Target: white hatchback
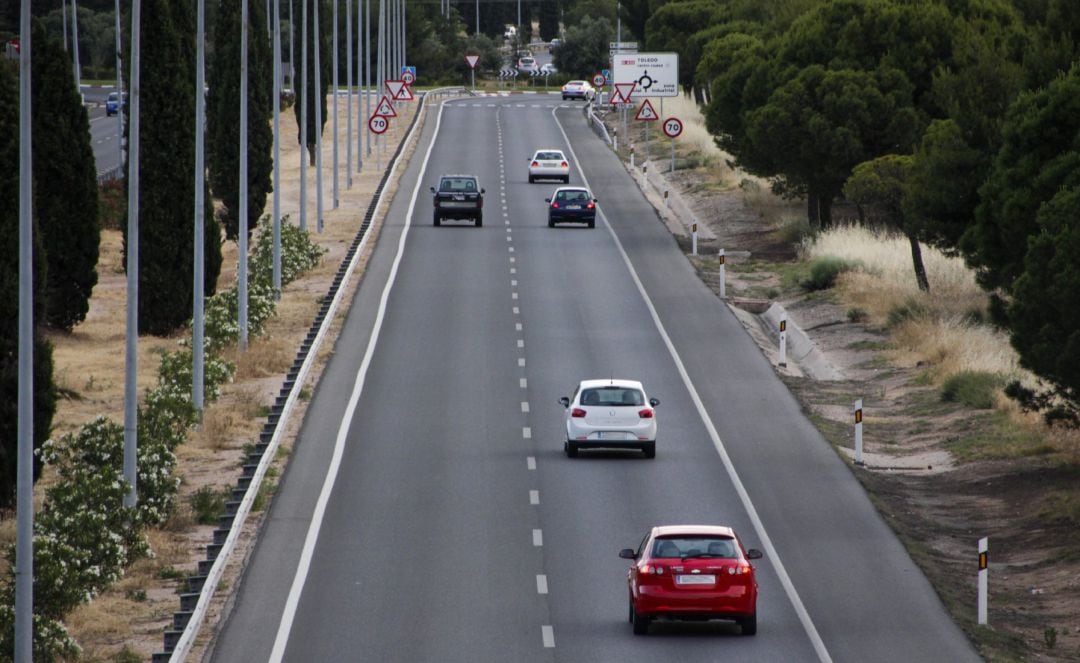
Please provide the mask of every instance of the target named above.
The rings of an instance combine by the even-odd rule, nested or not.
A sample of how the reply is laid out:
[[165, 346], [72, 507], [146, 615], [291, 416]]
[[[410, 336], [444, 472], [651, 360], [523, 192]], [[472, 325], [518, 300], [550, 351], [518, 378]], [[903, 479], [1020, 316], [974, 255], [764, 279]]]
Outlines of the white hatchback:
[[633, 449], [641, 450], [647, 458], [654, 458], [657, 429], [655, 409], [660, 403], [656, 398], [648, 398], [641, 383], [637, 381], [616, 379], [582, 380], [572, 396], [560, 398], [560, 402], [566, 410], [566, 441], [563, 449], [570, 458], [576, 457], [581, 448]]
[[528, 182], [532, 183], [539, 179], [554, 179], [569, 183], [569, 163], [563, 152], [555, 149], [542, 149], [536, 151], [530, 161], [528, 172]]

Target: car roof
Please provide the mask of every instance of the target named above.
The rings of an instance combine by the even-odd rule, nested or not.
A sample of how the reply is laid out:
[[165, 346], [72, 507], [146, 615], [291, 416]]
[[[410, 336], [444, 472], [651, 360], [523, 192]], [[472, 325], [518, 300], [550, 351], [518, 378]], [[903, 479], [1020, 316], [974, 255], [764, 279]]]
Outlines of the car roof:
[[563, 153], [563, 150], [559, 148], [542, 148], [535, 150], [534, 154], [535, 153], [544, 152], [556, 152]]
[[670, 525], [666, 526], [654, 526], [651, 533], [655, 536], [681, 536], [715, 535], [735, 537], [735, 532], [731, 527], [714, 525]]
[[444, 174], [440, 176], [440, 179], [445, 178], [467, 178], [478, 179], [478, 177], [474, 175], [466, 174]]
[[613, 386], [625, 388], [635, 388], [644, 391], [642, 383], [640, 381], [621, 379], [616, 379], [610, 378], [608, 379], [592, 379], [580, 381], [580, 389], [594, 388], [608, 386]]
[[553, 195], [556, 195], [561, 192], [566, 191], [582, 191], [591, 194], [588, 188], [579, 186], [574, 186], [572, 187], [559, 187], [554, 191]]

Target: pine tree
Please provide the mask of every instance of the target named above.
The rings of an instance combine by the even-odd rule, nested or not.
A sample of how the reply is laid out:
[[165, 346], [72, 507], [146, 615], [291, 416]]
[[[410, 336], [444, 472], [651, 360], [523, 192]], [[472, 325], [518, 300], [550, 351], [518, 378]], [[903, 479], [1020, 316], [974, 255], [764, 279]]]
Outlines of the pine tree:
[[[11, 61], [0, 60], [0, 163], [15, 165], [0, 171], [0, 508], [14, 507], [17, 476], [18, 420], [18, 377], [19, 227], [19, 106], [18, 73]], [[34, 346], [34, 423], [33, 446], [36, 450], [49, 436], [55, 410], [56, 392], [52, 374], [52, 348], [39, 332], [35, 331]], [[45, 298], [45, 261], [34, 259], [34, 308], [35, 330], [43, 319]], [[41, 255], [40, 233], [34, 228], [34, 255]], [[35, 456], [34, 477], [38, 476], [40, 465]]]
[[[164, 336], [182, 326], [191, 316], [193, 299], [194, 137], [195, 20], [193, 8], [187, 3], [175, 3], [168, 0], [146, 0], [142, 9], [141, 44], [139, 246], [139, 332]], [[212, 212], [207, 194], [205, 221], [205, 294], [214, 293], [221, 264], [221, 229]], [[127, 237], [125, 224], [125, 265], [126, 261]]]
[[96, 168], [91, 144], [87, 113], [76, 91], [71, 63], [59, 40], [49, 38], [41, 21], [34, 21], [32, 66], [34, 205], [37, 222], [42, 234], [44, 253], [39, 258], [47, 262], [48, 280], [46, 284], [46, 324], [67, 331], [86, 318], [92, 289], [96, 284], [100, 236]]
[[[328, 19], [329, 14], [322, 0], [296, 0], [297, 4], [307, 2], [308, 55], [307, 60], [307, 145], [310, 165], [315, 165], [315, 148], [317, 135], [321, 135], [328, 118], [326, 95], [331, 79], [331, 54], [328, 27], [331, 23]], [[316, 1], [319, 3], [320, 33], [318, 43], [320, 47], [321, 93], [320, 97], [322, 126], [315, 127], [315, 86], [314, 51], [316, 43], [314, 36], [314, 9]], [[303, 73], [299, 71], [302, 65], [302, 7], [295, 7], [296, 35], [295, 53], [298, 87]], [[294, 112], [298, 128], [301, 123], [301, 92], [297, 88], [294, 106]], [[377, 20], [372, 27], [372, 40], [376, 39]], [[373, 22], [376, 15], [377, 5], [371, 7]]]
[[[219, 5], [212, 47], [213, 57], [209, 67], [207, 113], [208, 138], [207, 149], [211, 188], [215, 196], [225, 203], [224, 223], [227, 239], [237, 239], [239, 230], [239, 193], [240, 47], [241, 8], [239, 0], [223, 0]], [[272, 57], [265, 30], [266, 20], [263, 2], [249, 0], [248, 57], [248, 230], [253, 230], [264, 210], [267, 196], [271, 189], [273, 133], [271, 125], [273, 84]]]

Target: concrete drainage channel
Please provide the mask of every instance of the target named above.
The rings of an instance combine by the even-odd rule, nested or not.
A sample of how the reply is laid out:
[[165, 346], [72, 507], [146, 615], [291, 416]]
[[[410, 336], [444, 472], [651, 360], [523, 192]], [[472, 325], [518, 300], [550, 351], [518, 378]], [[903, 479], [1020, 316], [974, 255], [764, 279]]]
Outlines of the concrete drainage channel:
[[405, 138], [398, 145], [375, 191], [358, 232], [343, 260], [285, 378], [253, 450], [242, 467], [241, 474], [216, 528], [211, 543], [206, 546], [206, 559], [198, 562], [197, 573], [182, 581], [187, 591], [179, 595], [179, 611], [174, 613], [172, 626], [165, 631], [163, 652], [153, 653], [152, 662], [182, 661], [190, 651], [226, 565], [267, 469], [272, 461], [284, 430], [281, 422], [287, 419], [298, 397], [297, 385], [302, 385], [314, 361], [315, 356], [343, 295], [342, 287], [355, 269], [360, 250], [368, 236], [369, 229], [383, 201], [383, 191], [398, 167], [401, 154], [413, 135], [428, 99], [432, 95], [441, 96], [460, 92], [462, 88], [444, 88], [421, 94], [419, 99], [421, 106], [415, 114]]

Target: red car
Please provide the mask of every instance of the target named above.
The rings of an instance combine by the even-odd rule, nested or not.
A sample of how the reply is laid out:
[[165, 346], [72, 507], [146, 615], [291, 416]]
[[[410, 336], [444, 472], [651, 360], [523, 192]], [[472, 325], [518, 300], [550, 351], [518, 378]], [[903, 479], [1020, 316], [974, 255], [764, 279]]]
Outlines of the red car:
[[745, 549], [735, 532], [729, 527], [701, 525], [655, 526], [645, 537], [637, 551], [628, 548], [620, 551], [620, 558], [635, 560], [628, 572], [629, 598], [629, 617], [635, 635], [646, 635], [653, 620], [684, 620], [689, 621], [732, 620], [739, 624], [743, 635], [755, 635], [757, 628], [757, 586], [754, 567], [749, 560], [762, 558], [762, 553], [755, 549]]

